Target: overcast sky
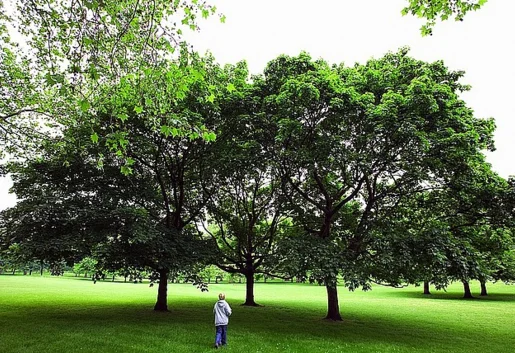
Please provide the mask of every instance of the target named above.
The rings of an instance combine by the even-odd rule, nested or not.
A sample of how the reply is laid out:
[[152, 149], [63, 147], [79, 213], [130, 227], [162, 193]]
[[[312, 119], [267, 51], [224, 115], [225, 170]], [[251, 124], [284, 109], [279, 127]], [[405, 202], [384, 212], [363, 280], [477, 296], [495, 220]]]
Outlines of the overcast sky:
[[[371, 57], [380, 57], [403, 46], [411, 47], [411, 56], [427, 61], [443, 60], [452, 70], [463, 70], [467, 73], [461, 82], [472, 85], [472, 90], [462, 96], [478, 117], [485, 118], [494, 117], [497, 125], [495, 136], [496, 151], [487, 155], [487, 159], [501, 176], [515, 175], [515, 166], [512, 154], [515, 150], [515, 126], [511, 104], [515, 100], [513, 85], [515, 81], [515, 23], [513, 19], [515, 0], [489, 0], [480, 11], [468, 14], [463, 22], [450, 21], [437, 24], [432, 37], [421, 37], [419, 29], [423, 20], [399, 14], [408, 0], [207, 0], [227, 16], [226, 23], [222, 24], [214, 18], [201, 23], [201, 31], [188, 36], [197, 51], [203, 52], [210, 50], [220, 63], [234, 63], [241, 60], [246, 60], [252, 73], [261, 73], [267, 62], [281, 54], [297, 55], [301, 51], [307, 51], [315, 58], [322, 58], [331, 63], [345, 62], [349, 66], [357, 62], [363, 63]], [[0, 210], [15, 203], [15, 196], [7, 193], [11, 182], [7, 179], [0, 179]]]

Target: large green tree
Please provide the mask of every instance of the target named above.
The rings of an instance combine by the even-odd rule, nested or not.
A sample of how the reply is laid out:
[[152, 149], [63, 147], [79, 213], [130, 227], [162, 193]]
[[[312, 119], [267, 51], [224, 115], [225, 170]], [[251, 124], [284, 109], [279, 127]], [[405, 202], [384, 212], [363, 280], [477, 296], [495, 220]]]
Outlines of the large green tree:
[[[88, 255], [98, 259], [97, 271], [106, 272], [121, 270], [148, 271], [154, 274], [152, 279], [159, 283], [158, 294], [155, 310], [167, 310], [167, 276], [170, 271], [192, 274], [197, 264], [208, 257], [209, 244], [203, 241], [185, 221], [179, 228], [170, 222], [170, 210], [164, 208], [164, 201], [154, 171], [142, 172], [135, 170], [129, 177], [120, 173], [120, 162], [105, 155], [102, 170], [98, 169], [95, 159], [90, 151], [79, 153], [75, 150], [68, 150], [76, 155], [52, 157], [46, 154], [41, 161], [30, 161], [10, 166], [14, 183], [13, 190], [19, 199], [16, 206], [2, 212], [3, 233], [7, 244], [17, 244], [26, 256], [55, 263], [65, 260], [71, 264]], [[186, 211], [182, 210], [180, 216], [185, 217]], [[188, 205], [191, 200], [184, 200]], [[185, 189], [191, 193], [195, 190]]]
[[[13, 240], [36, 253], [41, 258], [58, 260], [63, 257], [69, 259], [91, 253], [98, 259], [100, 269], [112, 271], [127, 267], [154, 271], [153, 279], [159, 283], [158, 296], [155, 310], [167, 310], [167, 280], [170, 272], [192, 272], [197, 263], [207, 260], [210, 247], [201, 239], [194, 226], [202, 217], [205, 204], [212, 193], [211, 172], [212, 160], [208, 152], [214, 135], [206, 130], [205, 125], [211, 117], [218, 115], [216, 105], [203, 98], [212, 85], [224, 83], [219, 92], [225, 92], [227, 85], [219, 68], [210, 59], [188, 58], [190, 67], [201, 67], [212, 72], [212, 80], [206, 82], [202, 76], [192, 80], [186, 96], [179, 101], [174, 101], [174, 77], [184, 74], [180, 67], [184, 62], [170, 62], [165, 66], [146, 72], [147, 80], [160, 85], [171, 95], [166, 107], [160, 114], [154, 116], [146, 106], [161, 103], [152, 96], [154, 85], [148, 85], [149, 91], [140, 96], [136, 106], [132, 99], [137, 89], [131, 90], [133, 76], [124, 77], [119, 83], [128, 98], [121, 102], [117, 96], [103, 103], [93, 124], [78, 124], [65, 129], [62, 137], [57, 137], [45, 146], [42, 153], [25, 162], [12, 164], [10, 168], [15, 184], [13, 190], [21, 200], [16, 207], [5, 212], [3, 218], [7, 224], [8, 234]], [[113, 122], [112, 110], [124, 106], [125, 121]], [[116, 139], [103, 133], [116, 129]], [[174, 127], [179, 119], [186, 129]], [[83, 143], [91, 139], [93, 143]]]
[[[372, 274], [362, 270], [373, 266], [355, 267], [358, 262], [379, 261], [376, 247], [381, 245], [378, 234], [379, 215], [392, 211], [403, 198], [414, 193], [440, 187], [443, 179], [456, 172], [481, 150], [491, 147], [492, 121], [476, 119], [457, 94], [468, 88], [458, 82], [463, 73], [449, 71], [442, 62], [426, 63], [409, 57], [405, 49], [354, 67], [330, 66], [321, 60], [313, 61], [306, 53], [296, 57], [282, 56], [268, 64], [263, 81], [267, 116], [276, 122], [276, 154], [277, 167], [284, 181], [296, 222], [303, 224], [308, 233], [335, 248], [328, 253], [342, 253], [342, 262], [336, 265], [343, 270], [344, 282], [353, 287], [366, 284]], [[327, 286], [328, 300], [328, 319], [340, 320], [335, 271], [322, 273], [320, 280]], [[352, 205], [359, 205], [359, 212], [353, 213], [354, 221], [345, 221], [346, 228], [337, 228], [341, 219], [353, 219], [344, 215], [354, 210]]]
[[222, 269], [233, 274], [238, 273], [246, 277], [246, 299], [244, 305], [255, 306], [254, 293], [255, 274], [266, 273], [272, 268], [270, 258], [274, 249], [274, 243], [285, 221], [284, 212], [281, 203], [281, 182], [273, 172], [270, 153], [267, 149], [268, 142], [273, 136], [268, 128], [269, 124], [254, 107], [259, 104], [260, 99], [254, 86], [248, 82], [249, 74], [245, 63], [239, 63], [235, 66], [229, 65], [223, 70], [226, 75], [234, 77], [232, 87], [220, 99], [220, 115], [214, 125], [217, 138], [210, 152], [216, 163], [212, 170], [216, 187], [208, 203], [208, 227], [203, 227], [217, 242], [220, 256], [217, 265]]

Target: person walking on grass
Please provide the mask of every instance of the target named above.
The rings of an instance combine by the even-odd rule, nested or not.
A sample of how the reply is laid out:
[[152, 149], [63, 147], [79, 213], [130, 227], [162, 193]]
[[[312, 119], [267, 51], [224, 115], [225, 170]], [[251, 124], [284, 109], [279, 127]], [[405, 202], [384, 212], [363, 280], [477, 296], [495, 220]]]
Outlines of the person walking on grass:
[[218, 348], [222, 345], [227, 345], [227, 329], [229, 318], [232, 312], [231, 308], [225, 300], [225, 294], [221, 292], [218, 296], [219, 300], [215, 303], [213, 311], [215, 318], [216, 335], [215, 336], [215, 348]]

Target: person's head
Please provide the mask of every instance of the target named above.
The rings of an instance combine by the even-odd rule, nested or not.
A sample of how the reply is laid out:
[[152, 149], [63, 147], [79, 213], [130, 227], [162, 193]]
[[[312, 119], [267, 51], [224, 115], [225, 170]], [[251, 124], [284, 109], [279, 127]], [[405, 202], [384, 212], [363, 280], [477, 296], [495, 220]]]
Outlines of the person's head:
[[218, 297], [220, 301], [221, 300], [225, 300], [225, 294], [223, 293], [219, 293]]

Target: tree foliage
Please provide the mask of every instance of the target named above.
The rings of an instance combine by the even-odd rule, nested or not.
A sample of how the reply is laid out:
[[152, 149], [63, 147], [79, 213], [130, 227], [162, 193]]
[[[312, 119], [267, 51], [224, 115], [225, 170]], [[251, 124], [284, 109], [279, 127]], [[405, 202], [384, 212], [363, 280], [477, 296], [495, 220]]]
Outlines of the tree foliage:
[[427, 35], [431, 35], [437, 20], [444, 21], [453, 18], [457, 21], [463, 21], [464, 17], [468, 12], [480, 9], [489, 0], [408, 0], [408, 4], [402, 11], [403, 15], [410, 14], [426, 19], [427, 21], [421, 28], [421, 32], [423, 36]]
[[416, 195], [403, 201], [394, 213], [384, 220], [383, 232], [391, 233], [388, 237], [396, 240], [387, 244], [394, 257], [389, 264], [389, 269], [397, 269], [403, 273], [403, 280], [409, 283], [430, 282], [438, 289], [444, 288], [453, 281], [460, 281], [467, 283], [474, 279], [483, 282], [494, 279], [495, 273], [501, 269], [499, 261], [511, 248], [513, 239], [510, 232], [512, 215], [509, 206], [509, 188], [505, 180], [496, 175], [481, 158], [478, 163], [470, 164], [468, 169], [462, 169], [460, 173], [453, 176], [440, 188]]
[[380, 275], [377, 268], [388, 255], [381, 253], [384, 239], [381, 233], [381, 220], [406, 197], [432, 189], [444, 187], [446, 179], [459, 172], [480, 155], [480, 151], [492, 147], [492, 133], [494, 126], [492, 121], [476, 119], [457, 94], [468, 88], [458, 82], [463, 73], [449, 71], [441, 62], [427, 63], [410, 58], [404, 49], [355, 67], [331, 66], [320, 60], [314, 62], [306, 53], [296, 57], [282, 56], [269, 63], [262, 81], [267, 103], [265, 114], [276, 123], [275, 151], [279, 172], [284, 180], [295, 223], [302, 224], [309, 237], [318, 238], [325, 246], [319, 250], [335, 256], [322, 257], [330, 270], [316, 271], [322, 275], [318, 280], [328, 286], [329, 300], [328, 318], [339, 319], [337, 307], [336, 278], [340, 268], [345, 283], [349, 283], [351, 288], [366, 286], [371, 277]]
[[214, 121], [216, 140], [211, 146], [209, 153], [214, 163], [210, 169], [215, 186], [206, 207], [207, 218], [203, 228], [216, 242], [219, 250], [218, 267], [232, 274], [240, 274], [246, 277], [247, 288], [245, 305], [256, 305], [254, 298], [254, 282], [256, 274], [263, 273], [271, 268], [270, 256], [273, 251], [275, 239], [280, 231], [284, 220], [280, 199], [280, 181], [273, 173], [271, 156], [265, 141], [271, 138], [266, 123], [255, 107], [259, 100], [253, 85], [248, 82], [249, 74], [245, 63], [241, 62], [235, 65], [225, 65], [223, 72], [230, 80], [224, 93], [217, 100], [220, 106], [219, 116]]
[[[190, 50], [182, 38], [182, 31], [186, 28], [198, 31], [197, 20], [216, 14], [216, 7], [208, 5], [203, 1], [170, 1], [158, 0], [147, 2], [136, 0], [110, 1], [85, 0], [71, 1], [66, 0], [36, 1], [17, 0], [1, 2], [0, 31], [1, 56], [0, 75], [9, 85], [2, 84], [1, 98], [4, 103], [0, 104], [0, 128], [4, 133], [3, 143], [11, 147], [10, 153], [21, 152], [27, 148], [11, 142], [20, 135], [25, 138], [17, 141], [33, 141], [35, 136], [49, 131], [59, 134], [59, 127], [80, 124], [90, 125], [101, 114], [106, 100], [126, 104], [129, 97], [139, 97], [153, 87], [156, 104], [147, 104], [146, 110], [155, 109], [155, 114], [168, 110], [163, 105], [165, 101], [172, 103], [184, 98], [191, 82], [203, 77], [203, 71], [196, 71], [191, 75], [189, 64], [177, 66], [175, 73], [168, 72], [168, 79], [175, 81], [175, 86], [167, 86], [168, 92], [161, 91], [160, 83], [152, 80], [156, 71], [170, 60], [181, 56], [185, 58]], [[124, 142], [116, 121], [126, 119], [127, 114], [120, 105], [113, 107], [113, 126], [107, 134], [114, 146]], [[174, 129], [183, 129], [185, 120], [176, 115]], [[136, 99], [132, 105], [141, 113], [141, 103]], [[42, 119], [48, 123], [46, 127], [40, 128]], [[123, 147], [114, 151], [123, 153]], [[26, 42], [23, 47], [16, 42]], [[94, 131], [96, 137], [101, 132]]]
[[[209, 85], [218, 82], [215, 75], [222, 72], [207, 58], [190, 65], [211, 66], [212, 82], [208, 83], [201, 77], [194, 77], [188, 95], [165, 111], [157, 115], [146, 109], [153, 86], [146, 86], [150, 91], [149, 96], [143, 95], [137, 107], [129, 94], [125, 101], [105, 101], [100, 113], [90, 123], [70, 126], [44, 146], [41, 154], [9, 166], [15, 185], [13, 189], [20, 200], [15, 207], [4, 212], [3, 217], [10, 242], [21, 244], [37, 257], [55, 262], [65, 259], [74, 262], [88, 254], [98, 259], [97, 270], [111, 272], [121, 270], [154, 272], [151, 279], [159, 284], [159, 295], [155, 310], [167, 310], [166, 293], [168, 274], [173, 273], [194, 274], [210, 256], [210, 242], [203, 240], [194, 226], [203, 216], [203, 211], [212, 188], [208, 150], [210, 135], [199, 138], [206, 130], [194, 129], [187, 133], [173, 129], [174, 120], [178, 115], [191, 127], [204, 126], [216, 111], [216, 106], [205, 102], [202, 97]], [[149, 71], [149, 76], [163, 85], [163, 92], [169, 92], [173, 102], [173, 75], [179, 72], [179, 63], [169, 62], [166, 67], [159, 68], [159, 74]], [[126, 116], [125, 122], [113, 123], [112, 112], [115, 106], [123, 106]], [[92, 131], [110, 131], [116, 129], [117, 137], [113, 138], [106, 133], [93, 138]], [[129, 87], [128, 80], [121, 79], [120, 84]], [[91, 138], [93, 143], [82, 143]], [[165, 131], [162, 126], [170, 127]]]

